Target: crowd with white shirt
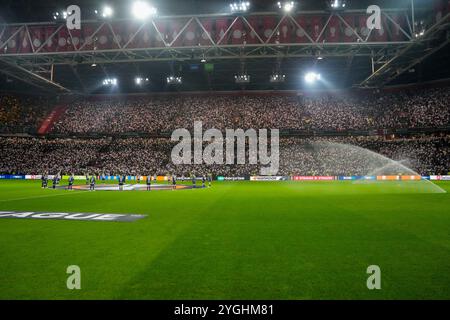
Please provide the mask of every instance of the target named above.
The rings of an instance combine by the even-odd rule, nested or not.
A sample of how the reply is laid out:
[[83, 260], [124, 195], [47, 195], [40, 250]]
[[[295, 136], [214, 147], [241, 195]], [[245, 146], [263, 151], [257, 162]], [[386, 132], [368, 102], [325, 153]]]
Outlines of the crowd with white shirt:
[[[174, 164], [171, 157], [172, 150], [176, 143], [167, 138], [132, 138], [118, 139], [112, 138], [90, 139], [52, 139], [9, 137], [0, 139], [0, 172], [11, 174], [40, 174], [44, 172], [70, 174], [81, 174], [90, 173], [110, 175], [121, 174], [133, 175], [162, 174], [173, 174], [188, 176], [193, 173], [201, 175], [212, 173], [216, 175], [230, 176], [259, 175], [261, 164], [249, 164], [248, 153], [245, 159], [245, 164], [237, 164], [236, 158], [233, 164], [225, 164], [225, 154], [223, 164], [186, 164]], [[450, 170], [450, 136], [428, 136], [388, 140], [378, 137], [319, 137], [311, 138], [285, 137], [280, 139], [278, 175], [346, 175], [411, 174], [415, 172], [422, 174], [447, 174]], [[210, 144], [204, 143], [203, 148]]]
[[162, 132], [170, 132], [178, 128], [192, 129], [195, 121], [202, 121], [203, 128], [232, 129], [240, 128], [245, 129], [252, 128], [341, 131], [346, 130], [358, 130], [441, 127], [450, 125], [450, 88], [436, 88], [438, 89], [407, 90], [391, 92], [377, 92], [322, 94], [299, 96], [220, 96], [172, 96], [121, 98], [99, 101], [83, 100], [72, 103], [54, 127], [53, 132], [67, 134], [105, 133], [112, 134], [133, 132], [158, 134]]

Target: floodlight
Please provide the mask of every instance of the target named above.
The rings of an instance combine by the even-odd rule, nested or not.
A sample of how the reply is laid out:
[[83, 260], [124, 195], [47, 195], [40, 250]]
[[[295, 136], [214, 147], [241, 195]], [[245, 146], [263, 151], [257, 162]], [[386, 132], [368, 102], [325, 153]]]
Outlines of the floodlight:
[[67, 18], [67, 12], [65, 11], [60, 11], [62, 12], [55, 11], [57, 12], [53, 12], [52, 15], [54, 20], [63, 20]]
[[346, 6], [346, 1], [344, 0], [330, 0], [330, 7], [335, 10], [344, 9]]
[[230, 8], [231, 12], [245, 12], [249, 10], [250, 6], [250, 2], [246, 1], [243, 1], [239, 2], [235, 2], [230, 4]]
[[293, 1], [285, 1], [283, 2], [278, 2], [277, 4], [278, 8], [283, 10], [285, 12], [291, 12], [294, 8], [295, 6], [295, 2]]
[[177, 84], [181, 84], [182, 82], [182, 77], [180, 76], [175, 76], [171, 75], [166, 78], [168, 84], [173, 84], [173, 85]]
[[238, 83], [249, 83], [250, 81], [250, 75], [244, 74], [237, 74], [239, 75], [235, 75], [235, 82]]
[[102, 17], [105, 18], [111, 17], [113, 14], [113, 9], [111, 7], [107, 6], [105, 6], [102, 11]]
[[322, 60], [324, 58], [321, 53], [319, 49], [317, 52], [316, 50], [316, 59], [318, 60]]
[[309, 72], [305, 74], [304, 78], [306, 82], [311, 84], [321, 79], [321, 75], [317, 73], [313, 72]]
[[156, 14], [157, 10], [146, 2], [142, 1], [136, 1], [135, 3], [134, 1], [132, 8], [132, 12], [135, 18], [143, 20], [144, 19], [148, 18], [148, 17]]
[[270, 75], [270, 82], [273, 83], [281, 83], [285, 81], [285, 77], [287, 77], [283, 74], [277, 73]]
[[139, 86], [140, 86], [148, 82], [149, 82], [149, 78], [137, 77], [135, 79], [135, 84]]
[[103, 80], [103, 85], [106, 86], [116, 86], [117, 84], [117, 78], [107, 78]]

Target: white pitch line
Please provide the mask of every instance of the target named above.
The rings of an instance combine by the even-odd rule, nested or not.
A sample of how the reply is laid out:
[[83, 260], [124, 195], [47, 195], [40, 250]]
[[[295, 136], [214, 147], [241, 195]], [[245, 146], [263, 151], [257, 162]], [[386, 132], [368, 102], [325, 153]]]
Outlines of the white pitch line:
[[35, 196], [19, 198], [9, 199], [0, 200], [0, 202], [7, 202], [11, 201], [24, 200], [40, 198], [52, 197], [70, 195], [81, 194], [86, 193], [90, 193], [81, 191], [80, 192], [70, 193], [66, 193], [49, 195]]

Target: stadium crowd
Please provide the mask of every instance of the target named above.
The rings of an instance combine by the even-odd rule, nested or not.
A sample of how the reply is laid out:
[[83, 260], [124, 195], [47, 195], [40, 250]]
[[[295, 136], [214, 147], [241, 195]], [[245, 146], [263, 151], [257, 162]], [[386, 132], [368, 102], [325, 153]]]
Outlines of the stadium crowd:
[[[408, 90], [389, 92], [372, 92], [364, 94], [320, 94], [304, 96], [220, 96], [171, 96], [114, 98], [110, 100], [79, 100], [70, 104], [53, 128], [53, 132], [61, 137], [53, 139], [16, 137], [0, 137], [0, 173], [41, 174], [45, 172], [115, 174], [126, 174], [137, 175], [174, 173], [181, 175], [214, 173], [215, 175], [236, 176], [260, 173], [259, 165], [174, 165], [169, 157], [175, 143], [160, 136], [179, 128], [193, 129], [194, 121], [202, 121], [203, 131], [210, 128], [225, 129], [232, 128], [250, 129], [267, 128], [328, 131], [359, 130], [428, 128], [450, 125], [450, 87], [414, 91]], [[354, 136], [341, 137], [282, 138], [280, 142], [280, 175], [358, 175], [398, 173], [408, 173], [407, 167], [422, 174], [447, 174], [450, 170], [449, 136], [424, 136], [390, 141], [378, 136]], [[13, 132], [17, 126], [38, 126], [52, 108], [52, 104], [44, 98], [17, 97], [0, 95], [0, 133]], [[137, 137], [120, 138], [114, 134], [151, 133], [160, 138]], [[96, 138], [85, 139], [78, 137], [66, 137], [93, 133]], [[386, 158], [401, 161], [394, 163]]]
[[450, 170], [450, 136], [442, 137], [424, 137], [408, 139], [385, 140], [379, 137], [336, 137], [305, 139], [288, 138], [284, 140], [280, 147], [280, 168], [283, 168], [283, 172], [295, 175], [369, 175], [410, 174], [419, 173], [423, 175], [438, 174], [447, 174]]
[[[0, 138], [0, 172], [12, 174], [40, 174], [44, 173], [83, 174], [90, 173], [110, 175], [121, 174], [137, 175], [160, 174], [172, 174], [188, 176], [193, 173], [199, 175], [210, 174], [228, 176], [259, 175], [259, 165], [250, 165], [246, 156], [246, 164], [222, 165], [174, 165], [171, 160], [171, 150], [175, 143], [165, 138], [137, 138], [115, 139], [111, 138], [91, 139], [49, 139], [14, 137]], [[280, 138], [280, 164], [279, 175], [366, 175], [411, 174], [415, 172], [422, 174], [447, 174], [450, 170], [450, 136], [417, 137], [408, 139], [385, 140], [379, 137], [362, 137]]]
[[24, 96], [4, 95], [0, 95], [0, 133], [23, 132], [27, 131], [27, 129], [32, 129], [36, 130], [38, 126], [42, 123], [44, 119], [51, 109], [51, 105], [46, 97], [38, 96]]
[[192, 129], [194, 121], [202, 121], [204, 128], [224, 129], [229, 128], [268, 128], [310, 130], [332, 130], [330, 131], [437, 127], [450, 125], [450, 87], [415, 91], [402, 91], [365, 94], [332, 94], [312, 96], [204, 96], [197, 97], [177, 96], [119, 99], [103, 101], [93, 101], [85, 100], [76, 102], [69, 106], [64, 114], [54, 127], [53, 132], [67, 134], [105, 133], [112, 134], [133, 132], [152, 133], [170, 132], [178, 128]]

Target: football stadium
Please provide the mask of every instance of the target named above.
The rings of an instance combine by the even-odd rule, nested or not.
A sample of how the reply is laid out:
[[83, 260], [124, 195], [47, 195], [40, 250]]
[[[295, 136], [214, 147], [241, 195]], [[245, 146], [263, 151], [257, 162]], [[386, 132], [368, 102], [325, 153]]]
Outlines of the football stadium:
[[[0, 300], [122, 300], [217, 301], [390, 300], [449, 300], [450, 294], [450, 4], [447, 0], [199, 1], [195, 0], [147, 1], [2, 1], [0, 8]], [[272, 315], [272, 305], [251, 305], [223, 310], [227, 315]], [[171, 315], [196, 315], [197, 310], [181, 305]]]

